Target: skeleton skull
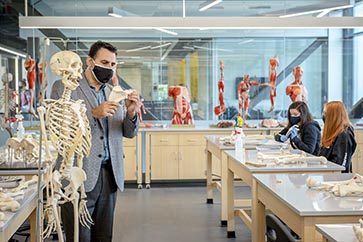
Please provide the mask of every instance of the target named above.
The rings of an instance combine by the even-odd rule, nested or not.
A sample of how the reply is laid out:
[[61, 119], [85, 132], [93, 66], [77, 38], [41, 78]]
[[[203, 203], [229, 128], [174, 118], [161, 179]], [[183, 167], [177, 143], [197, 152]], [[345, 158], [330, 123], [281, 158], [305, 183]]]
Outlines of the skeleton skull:
[[77, 80], [82, 78], [82, 63], [80, 58], [76, 53], [69, 51], [61, 51], [54, 54], [51, 58], [50, 63], [50, 67], [53, 73], [57, 75], [63, 76], [62, 80], [65, 87], [69, 87], [72, 91], [73, 90], [78, 87], [78, 82]]

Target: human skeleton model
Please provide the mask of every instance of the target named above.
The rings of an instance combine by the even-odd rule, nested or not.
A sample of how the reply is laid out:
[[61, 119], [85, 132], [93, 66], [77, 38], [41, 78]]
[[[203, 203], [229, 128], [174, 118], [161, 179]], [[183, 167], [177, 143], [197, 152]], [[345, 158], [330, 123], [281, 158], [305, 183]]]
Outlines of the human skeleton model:
[[275, 99], [276, 95], [276, 77], [277, 79], [276, 69], [279, 64], [279, 62], [277, 56], [275, 56], [269, 60], [269, 85], [271, 89], [270, 90], [270, 98], [271, 106], [268, 112], [271, 112], [274, 108]]
[[214, 112], [216, 116], [219, 116], [223, 114], [226, 110], [226, 108], [224, 102], [224, 63], [223, 61], [219, 61], [220, 69], [220, 78], [218, 82], [219, 103], [219, 105], [214, 107]]
[[[75, 101], [71, 99], [71, 92], [77, 88], [79, 84], [77, 79], [81, 79], [82, 63], [80, 57], [76, 54], [70, 51], [62, 51], [53, 55], [50, 61], [50, 65], [52, 72], [62, 76], [62, 81], [64, 85], [64, 91], [62, 97], [58, 100], [44, 100], [45, 107], [41, 106], [38, 110], [40, 116], [41, 128], [45, 142], [46, 150], [46, 160], [47, 172], [45, 180], [46, 184], [47, 200], [45, 207], [44, 216], [48, 223], [43, 234], [47, 238], [53, 230], [57, 230], [59, 241], [63, 242], [63, 236], [60, 223], [60, 217], [58, 213], [58, 204], [72, 202], [74, 209], [74, 241], [78, 242], [79, 236], [79, 222], [84, 226], [88, 227], [92, 220], [86, 206], [86, 195], [84, 185], [86, 178], [86, 174], [83, 169], [83, 158], [89, 156], [91, 145], [91, 136], [89, 122], [86, 115], [86, 109], [82, 100]], [[51, 163], [52, 158], [48, 144], [47, 139], [45, 123], [46, 123], [51, 137], [54, 137], [52, 141], [59, 154], [63, 159], [59, 171], [55, 170], [52, 174]], [[61, 182], [65, 179], [70, 184], [63, 188]], [[77, 166], [73, 166], [74, 161], [74, 157], [76, 157]], [[80, 198], [77, 190], [80, 189]], [[64, 193], [60, 189], [64, 189]]]
[[247, 73], [245, 76], [244, 74], [244, 79], [239, 83], [238, 88], [238, 95], [239, 111], [241, 111], [241, 116], [243, 112], [243, 116], [244, 120], [246, 120], [248, 115], [248, 111], [250, 100], [250, 96], [249, 94], [251, 86], [262, 86], [261, 84], [253, 80], [250, 80], [250, 77]]
[[34, 104], [34, 89], [36, 78], [36, 64], [34, 59], [32, 59], [30, 55], [28, 55], [24, 63], [24, 66], [27, 71], [27, 78], [30, 94], [31, 94], [29, 108], [29, 113], [35, 116], [35, 113], [33, 108]]
[[193, 118], [192, 111], [190, 103], [191, 99], [189, 91], [187, 87], [185, 86], [180, 85], [178, 86], [173, 86], [169, 87], [168, 91], [168, 95], [174, 98], [174, 109], [172, 117], [172, 124], [193, 124]]
[[303, 74], [303, 70], [300, 66], [296, 66], [292, 72], [295, 78], [294, 82], [293, 82], [286, 87], [286, 95], [290, 96], [292, 102], [298, 101], [302, 101], [307, 103], [308, 99], [308, 94], [307, 90], [303, 84], [301, 80]]
[[355, 174], [353, 178], [348, 180], [343, 181], [321, 182], [317, 180], [313, 177], [308, 177], [306, 180], [306, 184], [309, 189], [312, 189], [325, 191], [333, 193], [336, 196], [342, 197], [349, 196], [354, 196], [363, 197], [363, 176], [359, 175], [360, 174]]

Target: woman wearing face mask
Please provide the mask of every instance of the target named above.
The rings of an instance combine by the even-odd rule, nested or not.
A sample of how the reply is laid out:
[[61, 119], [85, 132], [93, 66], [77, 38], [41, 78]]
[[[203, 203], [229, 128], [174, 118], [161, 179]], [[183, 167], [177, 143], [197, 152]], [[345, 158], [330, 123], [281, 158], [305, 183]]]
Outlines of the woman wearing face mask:
[[323, 133], [321, 143], [321, 149], [319, 153], [320, 156], [324, 156], [330, 161], [336, 163], [345, 167], [345, 173], [352, 172], [351, 158], [355, 151], [356, 147], [356, 143], [354, 135], [354, 130], [348, 116], [344, 103], [340, 101], [331, 101], [324, 106], [323, 118], [324, 124]]
[[286, 142], [290, 137], [290, 143], [294, 149], [299, 149], [310, 154], [317, 155], [320, 149], [321, 129], [318, 123], [313, 118], [308, 108], [307, 104], [301, 101], [296, 101], [289, 106], [288, 113], [288, 123], [287, 127], [275, 135], [275, 140], [281, 142]]

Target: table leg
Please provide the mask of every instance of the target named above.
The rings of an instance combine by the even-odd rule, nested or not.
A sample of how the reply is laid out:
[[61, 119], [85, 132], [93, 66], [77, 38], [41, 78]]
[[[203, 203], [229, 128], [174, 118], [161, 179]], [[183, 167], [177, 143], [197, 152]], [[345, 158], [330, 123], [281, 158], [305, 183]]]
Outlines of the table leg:
[[258, 199], [258, 187], [257, 183], [255, 179], [252, 179], [252, 241], [255, 242], [264, 242], [265, 240], [266, 221], [265, 218], [265, 205], [261, 202]]
[[[228, 222], [227, 223], [228, 215], [228, 198], [229, 194], [228, 187], [228, 156], [223, 152], [222, 151], [221, 158], [221, 226], [223, 227], [227, 226]], [[232, 176], [232, 185], [234, 188], [234, 176]], [[234, 195], [232, 198], [233, 202], [234, 200]], [[234, 209], [234, 201], [233, 203], [233, 211]], [[233, 188], [232, 191], [234, 192]]]
[[206, 203], [209, 204], [213, 204], [213, 197], [212, 172], [212, 154], [210, 151], [206, 150], [206, 162], [207, 162], [206, 166], [206, 170], [207, 188], [207, 199]]
[[[234, 172], [229, 169], [227, 169], [227, 177], [226, 181], [227, 185], [227, 219], [228, 217], [227, 226], [227, 237], [230, 238], [235, 238], [235, 230], [234, 211]], [[223, 165], [223, 163], [227, 163], [227, 168], [228, 166], [228, 159], [227, 157], [227, 162], [222, 162]]]
[[37, 228], [36, 219], [37, 221], [36, 216], [36, 209], [34, 209], [30, 215], [29, 217], [30, 227], [30, 242], [34, 242], [38, 241], [36, 240], [37, 230], [36, 230]]

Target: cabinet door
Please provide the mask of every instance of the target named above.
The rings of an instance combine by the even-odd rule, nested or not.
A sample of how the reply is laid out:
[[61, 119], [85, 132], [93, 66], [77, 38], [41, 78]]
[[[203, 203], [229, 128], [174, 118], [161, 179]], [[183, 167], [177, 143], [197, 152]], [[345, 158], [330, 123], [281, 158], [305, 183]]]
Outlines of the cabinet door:
[[125, 157], [124, 162], [124, 174], [125, 180], [136, 180], [137, 178], [137, 170], [136, 151], [136, 147], [128, 146], [126, 146], [123, 148]]
[[136, 138], [131, 139], [127, 138], [123, 138], [123, 149], [125, 158], [124, 159], [124, 172], [125, 180], [136, 180], [137, 178], [137, 163], [136, 144]]
[[357, 144], [356, 150], [352, 158], [352, 168], [354, 173], [359, 173], [357, 174], [363, 175], [363, 159], [362, 161], [363, 153], [363, 130], [357, 130], [357, 129], [353, 132], [355, 133], [355, 137]]
[[205, 179], [206, 163], [206, 159], [204, 150], [206, 146], [202, 146], [198, 145], [200, 146], [180, 146], [179, 149], [179, 179]]
[[174, 179], [172, 180], [178, 179], [178, 146], [151, 146], [151, 180]]

